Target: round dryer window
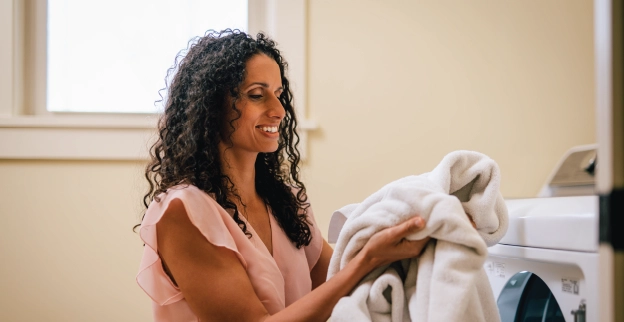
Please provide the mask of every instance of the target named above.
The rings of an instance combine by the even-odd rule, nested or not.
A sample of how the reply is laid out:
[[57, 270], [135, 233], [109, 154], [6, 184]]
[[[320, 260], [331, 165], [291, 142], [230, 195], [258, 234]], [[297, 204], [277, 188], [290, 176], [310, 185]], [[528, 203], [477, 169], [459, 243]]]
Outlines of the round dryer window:
[[565, 322], [565, 319], [557, 302], [552, 293], [542, 279], [535, 274], [527, 271], [522, 271], [511, 277], [504, 287], [499, 296], [497, 303], [501, 318], [501, 322]]

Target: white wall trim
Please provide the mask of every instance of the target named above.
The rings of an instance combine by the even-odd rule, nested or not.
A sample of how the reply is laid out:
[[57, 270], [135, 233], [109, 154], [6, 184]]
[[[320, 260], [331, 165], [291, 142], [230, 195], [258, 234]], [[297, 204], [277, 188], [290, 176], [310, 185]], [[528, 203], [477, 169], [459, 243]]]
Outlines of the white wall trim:
[[123, 115], [113, 115], [109, 116], [99, 115], [95, 116], [91, 115], [51, 116], [26, 116], [0, 117], [0, 128], [93, 128], [106, 128], [110, 129], [125, 128], [155, 129], [158, 119], [157, 115], [150, 114], [145, 116]]
[[13, 76], [15, 73], [14, 68], [14, 64], [19, 62], [14, 56], [14, 3], [10, 0], [0, 0], [0, 72], [0, 99], [0, 115], [7, 116], [11, 116], [13, 107], [15, 83]]
[[[136, 116], [67, 117], [48, 117], [26, 116], [5, 118], [0, 118], [0, 159], [35, 159], [58, 160], [149, 160], [148, 149], [155, 142], [157, 118], [153, 115], [140, 117]], [[300, 150], [305, 151], [305, 138], [307, 131], [316, 128], [316, 124], [310, 121], [300, 122], [300, 134], [303, 143], [300, 143]]]
[[151, 129], [139, 128], [93, 128], [77, 127], [73, 128], [61, 127], [0, 127], [0, 159], [21, 159], [72, 160], [148, 160], [148, 148], [155, 131]]

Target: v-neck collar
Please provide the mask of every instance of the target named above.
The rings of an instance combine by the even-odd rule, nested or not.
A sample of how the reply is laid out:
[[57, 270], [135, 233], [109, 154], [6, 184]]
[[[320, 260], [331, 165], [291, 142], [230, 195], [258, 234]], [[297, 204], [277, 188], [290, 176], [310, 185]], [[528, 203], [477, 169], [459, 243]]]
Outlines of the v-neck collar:
[[259, 247], [263, 249], [269, 256], [275, 260], [275, 232], [274, 227], [277, 223], [275, 221], [272, 213], [269, 206], [266, 205], [269, 218], [270, 231], [271, 237], [270, 235], [272, 249], [272, 253], [268, 248], [259, 236], [253, 227], [253, 225], [244, 216], [240, 216], [241, 219], [244, 220], [249, 229], [252, 234], [253, 243], [257, 246], [255, 247], [258, 248], [258, 244], [262, 245]]

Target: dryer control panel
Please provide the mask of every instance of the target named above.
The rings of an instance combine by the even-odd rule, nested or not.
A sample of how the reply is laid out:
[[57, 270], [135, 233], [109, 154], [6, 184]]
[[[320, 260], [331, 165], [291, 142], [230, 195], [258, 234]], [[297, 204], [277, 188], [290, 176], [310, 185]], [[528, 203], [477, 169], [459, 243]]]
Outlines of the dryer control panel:
[[575, 196], [595, 195], [595, 175], [596, 167], [597, 145], [593, 144], [575, 147], [566, 152], [552, 172], [538, 195], [540, 197]]

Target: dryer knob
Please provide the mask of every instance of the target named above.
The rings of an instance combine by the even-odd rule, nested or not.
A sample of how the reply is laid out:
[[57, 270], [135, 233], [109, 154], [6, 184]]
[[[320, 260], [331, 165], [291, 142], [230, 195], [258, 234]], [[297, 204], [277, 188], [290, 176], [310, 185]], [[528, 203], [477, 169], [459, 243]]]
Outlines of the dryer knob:
[[596, 175], [595, 174], [596, 161], [596, 157], [594, 155], [594, 157], [590, 159], [588, 163], [583, 169], [586, 172], [592, 176]]

